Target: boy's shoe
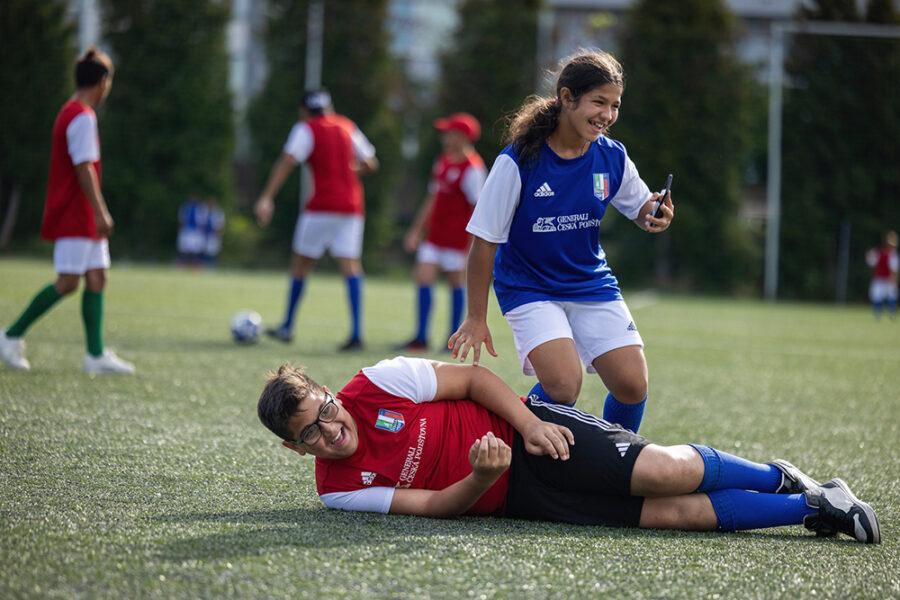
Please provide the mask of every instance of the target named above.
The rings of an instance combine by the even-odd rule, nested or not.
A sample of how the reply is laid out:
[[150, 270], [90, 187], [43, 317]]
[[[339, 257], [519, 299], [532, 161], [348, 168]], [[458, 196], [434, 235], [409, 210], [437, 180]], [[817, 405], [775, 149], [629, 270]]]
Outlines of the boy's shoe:
[[25, 357], [26, 344], [23, 338], [13, 338], [6, 336], [5, 330], [0, 330], [0, 360], [11, 368], [21, 370], [30, 370], [30, 363]]
[[787, 461], [781, 459], [777, 459], [769, 463], [780, 471], [782, 475], [782, 481], [775, 493], [788, 494], [795, 494], [802, 493], [808, 490], [820, 487], [821, 484], [804, 473], [792, 464]]
[[830, 535], [834, 532], [844, 533], [863, 543], [877, 544], [881, 542], [879, 523], [872, 507], [858, 499], [842, 479], [835, 478], [822, 485], [817, 489], [804, 492], [806, 503], [812, 508], [817, 508], [818, 512], [804, 517], [804, 524], [807, 528], [823, 535]]
[[339, 352], [350, 352], [361, 351], [365, 348], [361, 340], [357, 338], [352, 338], [337, 348]]
[[272, 327], [270, 328], [266, 328], [265, 331], [266, 335], [281, 342], [286, 343], [291, 343], [293, 340], [293, 336], [291, 332], [283, 327]]
[[86, 353], [84, 360], [84, 372], [91, 375], [100, 374], [126, 374], [130, 375], [135, 373], [135, 368], [133, 364], [118, 357], [113, 351], [107, 349], [99, 356], [95, 357]]
[[414, 338], [407, 342], [396, 347], [396, 350], [400, 351], [415, 352], [428, 352], [428, 346], [427, 342], [418, 338]]

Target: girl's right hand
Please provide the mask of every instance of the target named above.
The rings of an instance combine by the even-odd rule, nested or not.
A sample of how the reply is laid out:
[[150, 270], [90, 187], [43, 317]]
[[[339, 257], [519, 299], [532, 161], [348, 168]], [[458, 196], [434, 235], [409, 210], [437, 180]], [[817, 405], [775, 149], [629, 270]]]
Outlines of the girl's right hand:
[[467, 317], [453, 335], [448, 339], [448, 348], [452, 354], [453, 358], [458, 358], [461, 362], [465, 362], [470, 349], [474, 350], [473, 357], [473, 365], [478, 365], [480, 361], [481, 345], [484, 344], [489, 353], [494, 357], [498, 356], [494, 349], [491, 334], [485, 320]]

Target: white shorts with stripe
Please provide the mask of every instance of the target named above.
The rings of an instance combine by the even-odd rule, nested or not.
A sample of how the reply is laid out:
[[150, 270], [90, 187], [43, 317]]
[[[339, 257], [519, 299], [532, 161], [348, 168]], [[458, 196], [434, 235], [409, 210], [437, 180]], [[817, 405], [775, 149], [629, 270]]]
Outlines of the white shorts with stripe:
[[631, 313], [623, 300], [600, 302], [560, 301], [541, 301], [525, 304], [507, 312], [504, 316], [512, 328], [515, 344], [525, 375], [534, 375], [535, 371], [528, 358], [529, 353], [537, 347], [551, 340], [564, 338], [573, 339], [579, 356], [589, 373], [596, 372], [592, 365], [594, 359], [614, 349], [631, 345], [643, 346], [643, 341], [635, 325]]
[[308, 212], [304, 211], [298, 218], [293, 239], [292, 249], [296, 254], [316, 259], [321, 258], [327, 249], [334, 258], [358, 259], [361, 255], [364, 229], [364, 216], [354, 214], [323, 212]]
[[108, 269], [111, 263], [107, 239], [96, 239], [77, 237], [58, 238], [54, 245], [54, 267], [57, 274], [65, 274], [84, 275], [87, 271], [99, 269]]
[[438, 246], [426, 240], [420, 243], [417, 253], [416, 259], [418, 263], [425, 263], [438, 265], [442, 271], [451, 272], [464, 271], [466, 267], [467, 252]]

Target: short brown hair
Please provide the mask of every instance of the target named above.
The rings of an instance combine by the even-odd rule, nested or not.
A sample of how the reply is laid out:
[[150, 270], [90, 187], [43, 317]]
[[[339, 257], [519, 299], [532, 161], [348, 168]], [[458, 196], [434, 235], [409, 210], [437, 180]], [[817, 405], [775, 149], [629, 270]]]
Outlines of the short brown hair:
[[257, 408], [260, 421], [277, 436], [287, 441], [293, 441], [288, 425], [290, 419], [296, 413], [300, 402], [310, 395], [324, 392], [323, 387], [308, 376], [303, 368], [286, 363], [280, 366], [277, 371], [268, 372], [267, 380], [259, 399]]

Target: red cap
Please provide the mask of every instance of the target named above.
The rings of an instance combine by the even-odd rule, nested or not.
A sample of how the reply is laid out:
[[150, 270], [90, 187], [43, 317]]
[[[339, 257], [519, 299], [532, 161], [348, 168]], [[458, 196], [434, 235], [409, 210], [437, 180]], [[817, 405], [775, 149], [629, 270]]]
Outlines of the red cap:
[[475, 142], [480, 138], [481, 130], [480, 124], [476, 118], [470, 114], [466, 113], [455, 113], [447, 117], [435, 120], [434, 127], [440, 131], [446, 131], [453, 130], [462, 132], [470, 141]]

